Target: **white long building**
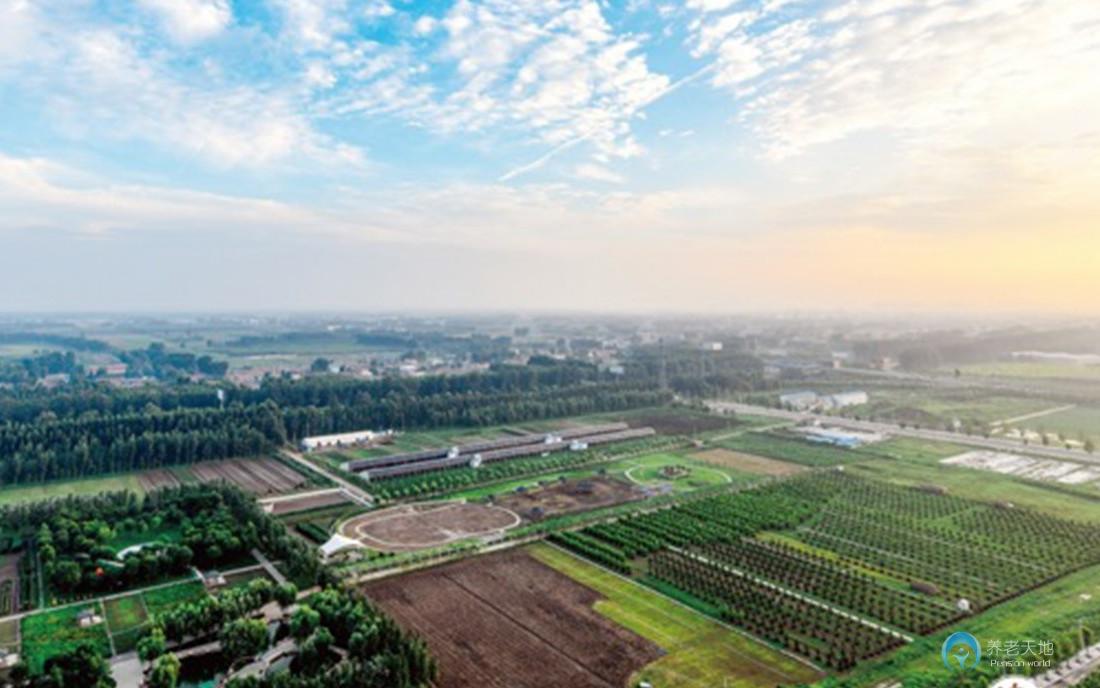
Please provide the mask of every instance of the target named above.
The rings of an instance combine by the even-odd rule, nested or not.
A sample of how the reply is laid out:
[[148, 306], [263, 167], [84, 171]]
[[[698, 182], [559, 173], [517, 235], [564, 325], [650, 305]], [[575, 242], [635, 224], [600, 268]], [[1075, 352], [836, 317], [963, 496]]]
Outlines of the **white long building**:
[[353, 432], [307, 437], [302, 439], [300, 443], [302, 451], [311, 452], [321, 449], [355, 445], [371, 442], [383, 437], [390, 435], [393, 431], [377, 432], [364, 430]]

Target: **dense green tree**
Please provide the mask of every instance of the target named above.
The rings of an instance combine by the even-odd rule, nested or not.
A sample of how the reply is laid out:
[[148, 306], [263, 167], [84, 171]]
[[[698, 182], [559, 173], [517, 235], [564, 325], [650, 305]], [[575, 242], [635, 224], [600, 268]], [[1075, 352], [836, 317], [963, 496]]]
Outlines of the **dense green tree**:
[[230, 622], [223, 627], [219, 635], [223, 653], [232, 660], [240, 659], [255, 656], [268, 647], [268, 633], [265, 621], [258, 619], [239, 618]]

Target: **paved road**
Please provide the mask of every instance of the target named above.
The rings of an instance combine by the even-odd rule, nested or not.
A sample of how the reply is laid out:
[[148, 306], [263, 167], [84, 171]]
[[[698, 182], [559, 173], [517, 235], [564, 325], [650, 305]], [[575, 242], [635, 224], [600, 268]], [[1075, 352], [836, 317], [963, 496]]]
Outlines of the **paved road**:
[[252, 549], [251, 554], [259, 563], [267, 573], [275, 582], [278, 585], [283, 585], [288, 581], [282, 574], [259, 549]]
[[1078, 684], [1091, 674], [1100, 670], [1100, 642], [1083, 650], [1053, 669], [1043, 674], [1036, 679], [1040, 688], [1067, 688]]
[[374, 502], [373, 497], [361, 488], [340, 476], [307, 460], [298, 453], [284, 448], [280, 453], [288, 459], [300, 464], [309, 470], [318, 473], [341, 487], [350, 498], [366, 506], [372, 506]]
[[995, 421], [992, 425], [1009, 425], [1048, 416], [1077, 408], [1075, 404], [1069, 404], [1019, 416], [1012, 418]]
[[256, 501], [263, 505], [299, 500], [317, 496], [322, 496], [337, 493], [344, 493], [344, 489], [340, 487], [334, 487], [330, 488], [325, 488], [303, 492], [297, 492], [260, 498]]
[[983, 437], [930, 429], [904, 428], [888, 423], [864, 421], [805, 412], [798, 412], [723, 401], [708, 401], [708, 407], [719, 412], [725, 411], [786, 419], [797, 422], [808, 421], [818, 421], [824, 424], [857, 430], [952, 443], [1006, 452], [1017, 453], [1023, 452], [1031, 455], [1090, 464], [1100, 465], [1100, 457], [1080, 450], [1072, 450], [1054, 446], [1028, 445], [1005, 439]]

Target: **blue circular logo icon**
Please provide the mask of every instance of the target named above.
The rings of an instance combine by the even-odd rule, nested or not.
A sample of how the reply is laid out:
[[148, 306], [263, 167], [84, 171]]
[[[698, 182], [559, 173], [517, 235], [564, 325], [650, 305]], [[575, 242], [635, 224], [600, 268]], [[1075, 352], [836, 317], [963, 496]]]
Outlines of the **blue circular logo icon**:
[[979, 641], [972, 634], [965, 632], [956, 632], [949, 636], [945, 641], [942, 647], [941, 656], [944, 666], [954, 670], [963, 670], [977, 667], [981, 658], [981, 647]]

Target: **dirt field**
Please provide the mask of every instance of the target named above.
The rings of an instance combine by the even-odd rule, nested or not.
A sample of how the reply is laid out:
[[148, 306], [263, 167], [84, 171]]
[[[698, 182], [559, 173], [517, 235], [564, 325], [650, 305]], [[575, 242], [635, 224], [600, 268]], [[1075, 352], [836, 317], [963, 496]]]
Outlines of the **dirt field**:
[[730, 450], [718, 448], [696, 453], [693, 457], [709, 463], [754, 474], [779, 476], [788, 475], [805, 471], [805, 467], [799, 465]]
[[278, 494], [289, 492], [307, 482], [306, 478], [287, 466], [274, 459], [236, 459], [202, 462], [190, 466], [191, 473], [201, 482], [214, 482], [222, 480], [236, 485], [245, 491], [255, 495]]
[[142, 489], [149, 491], [153, 491], [165, 487], [171, 487], [178, 486], [180, 482], [176, 474], [167, 469], [156, 469], [141, 473], [138, 477]]
[[496, 498], [495, 504], [517, 513], [527, 521], [534, 521], [548, 516], [603, 507], [643, 498], [645, 494], [635, 486], [625, 482], [604, 477], [582, 480], [571, 480], [529, 490], [523, 493], [513, 493]]
[[659, 647], [608, 620], [591, 607], [601, 598], [597, 593], [548, 567], [521, 550], [512, 550], [367, 584], [365, 594], [407, 627], [422, 635], [440, 666], [439, 688], [623, 688], [633, 672], [662, 655]]
[[0, 616], [14, 613], [20, 610], [20, 591], [19, 564], [22, 554], [7, 554], [0, 556]]
[[348, 503], [347, 497], [341, 492], [332, 492], [324, 494], [304, 496], [300, 498], [283, 500], [272, 503], [272, 514], [277, 515], [282, 515]]
[[499, 507], [460, 502], [433, 502], [394, 507], [358, 516], [343, 523], [340, 527], [341, 534], [359, 540], [372, 549], [389, 552], [409, 551], [428, 548], [467, 538], [492, 535], [520, 524], [521, 520], [515, 513]]

